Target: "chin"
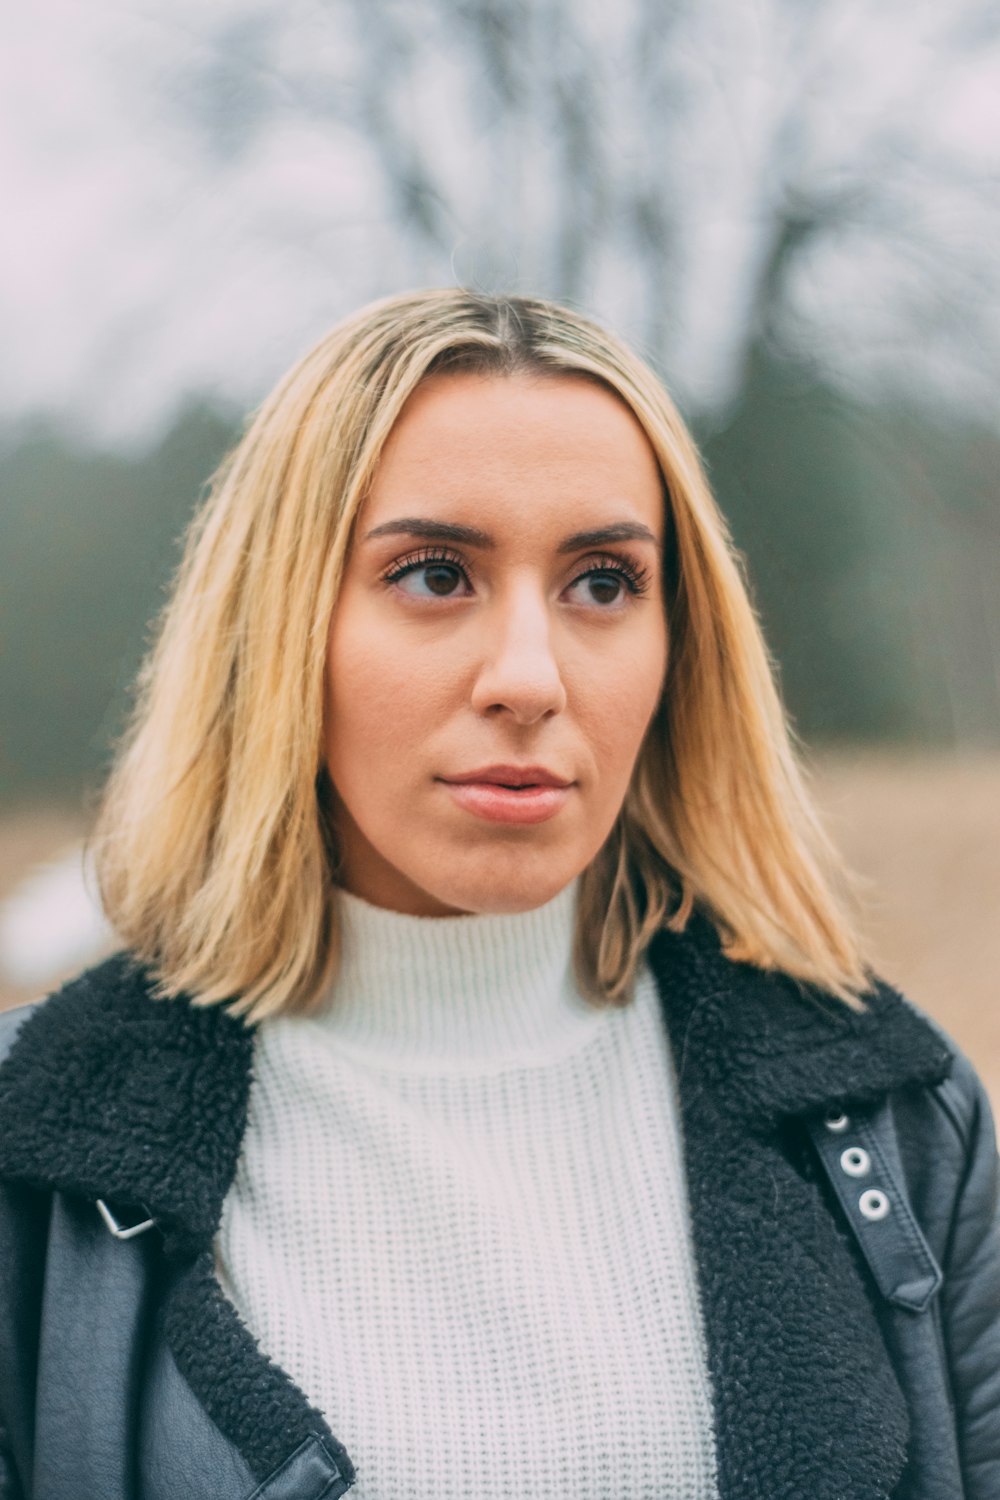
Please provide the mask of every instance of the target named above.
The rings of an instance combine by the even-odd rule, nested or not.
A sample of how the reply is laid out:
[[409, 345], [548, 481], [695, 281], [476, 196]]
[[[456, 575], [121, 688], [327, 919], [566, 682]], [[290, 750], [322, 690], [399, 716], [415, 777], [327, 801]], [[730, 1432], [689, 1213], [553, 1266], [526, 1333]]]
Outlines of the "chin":
[[574, 865], [568, 865], [558, 871], [546, 870], [533, 879], [527, 878], [523, 869], [508, 880], [499, 879], [496, 870], [484, 871], [481, 881], [473, 879], [437, 884], [429, 888], [429, 894], [456, 912], [483, 915], [515, 914], [538, 908], [555, 898], [580, 872]]

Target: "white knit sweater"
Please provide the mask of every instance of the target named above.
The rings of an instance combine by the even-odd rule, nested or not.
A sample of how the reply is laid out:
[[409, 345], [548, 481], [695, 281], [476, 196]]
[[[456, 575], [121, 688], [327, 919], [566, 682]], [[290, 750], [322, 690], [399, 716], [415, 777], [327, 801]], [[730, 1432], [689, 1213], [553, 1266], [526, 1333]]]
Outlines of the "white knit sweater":
[[216, 1245], [221, 1283], [262, 1345], [322, 1411], [357, 1465], [356, 1500], [579, 1500], [712, 1500], [716, 1495], [711, 1407], [687, 1215], [670, 1058], [654, 979], [643, 967], [634, 1000], [624, 1009], [598, 1009], [581, 1000], [570, 971], [576, 882], [540, 909], [514, 915], [419, 918], [388, 912], [342, 892], [345, 943], [342, 967], [322, 1013], [309, 1018], [279, 1018], [260, 1025], [247, 1133]]

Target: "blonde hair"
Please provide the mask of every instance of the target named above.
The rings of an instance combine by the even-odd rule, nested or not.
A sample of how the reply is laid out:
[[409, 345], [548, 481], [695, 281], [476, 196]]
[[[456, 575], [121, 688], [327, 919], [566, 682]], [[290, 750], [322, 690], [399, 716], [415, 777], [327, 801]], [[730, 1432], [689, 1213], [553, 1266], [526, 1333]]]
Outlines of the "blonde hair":
[[685, 426], [654, 373], [619, 341], [573, 311], [535, 299], [485, 297], [451, 289], [412, 293], [372, 304], [335, 328], [282, 379], [220, 470], [191, 530], [157, 643], [140, 675], [136, 710], [105, 790], [92, 844], [103, 904], [120, 937], [154, 970], [160, 995], [186, 992], [199, 1004], [222, 1002], [252, 1020], [314, 1005], [337, 964], [336, 841], [327, 811], [321, 753], [326, 642], [356, 518], [387, 437], [412, 391], [430, 374], [462, 370], [501, 375], [523, 370], [596, 379], [624, 400], [644, 428], [662, 469], [668, 523], [665, 568], [669, 661], [665, 687], [613, 831], [581, 879], [575, 952], [578, 981], [593, 999], [623, 1004], [645, 946], [663, 925], [682, 930], [696, 906], [714, 923], [729, 956], [812, 982], [856, 1005], [867, 978], [842, 898], [843, 876], [810, 803], [739, 562]]

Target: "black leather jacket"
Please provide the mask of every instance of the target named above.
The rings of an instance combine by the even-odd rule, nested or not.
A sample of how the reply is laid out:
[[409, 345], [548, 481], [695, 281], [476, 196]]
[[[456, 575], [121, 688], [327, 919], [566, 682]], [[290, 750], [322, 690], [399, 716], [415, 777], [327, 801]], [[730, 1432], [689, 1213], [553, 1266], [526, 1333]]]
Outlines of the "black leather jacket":
[[[678, 1077], [693, 1231], [712, 1383], [720, 1500], [997, 1500], [1000, 1495], [1000, 1230], [997, 1159], [989, 1109], [973, 1070], [932, 1026], [886, 986], [876, 984], [864, 1015], [790, 981], [727, 961], [707, 924], [696, 921], [683, 936], [661, 933], [650, 946]], [[251, 1080], [254, 1032], [220, 1009], [151, 1000], [143, 970], [119, 955], [32, 1010], [0, 1019], [0, 1205], [0, 1500], [337, 1500], [354, 1482], [354, 1465], [323, 1416], [255, 1344], [214, 1277], [213, 1239], [239, 1154]], [[336, 1184], [331, 1185], [331, 1226], [336, 1233]], [[330, 1354], [350, 1363], [349, 1347]]]

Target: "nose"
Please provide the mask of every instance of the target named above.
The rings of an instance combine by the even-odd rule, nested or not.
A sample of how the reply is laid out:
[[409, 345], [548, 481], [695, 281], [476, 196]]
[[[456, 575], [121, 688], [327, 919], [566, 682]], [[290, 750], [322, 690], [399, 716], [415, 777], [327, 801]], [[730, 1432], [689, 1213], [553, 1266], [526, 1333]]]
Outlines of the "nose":
[[496, 600], [494, 608], [484, 612], [481, 660], [472, 695], [472, 705], [478, 713], [494, 713], [505, 709], [518, 723], [531, 724], [565, 708], [567, 697], [560, 667], [553, 649], [550, 614], [537, 588], [526, 583], [509, 591], [508, 597]]

